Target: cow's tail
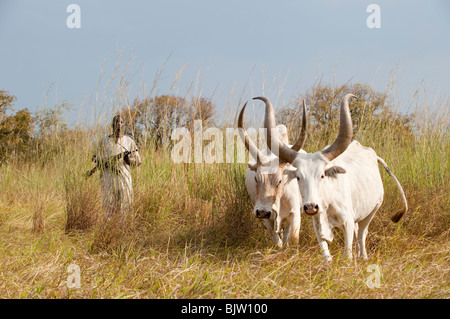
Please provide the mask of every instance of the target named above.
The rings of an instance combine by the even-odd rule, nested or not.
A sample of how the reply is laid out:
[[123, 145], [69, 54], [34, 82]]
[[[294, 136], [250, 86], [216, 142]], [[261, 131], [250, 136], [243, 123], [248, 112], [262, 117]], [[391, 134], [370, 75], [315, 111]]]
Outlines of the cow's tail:
[[399, 221], [404, 214], [408, 211], [408, 206], [406, 197], [402, 187], [395, 175], [392, 172], [388, 166], [384, 161], [383, 159], [377, 156], [377, 160], [385, 169], [391, 178], [393, 179], [397, 186], [401, 194], [404, 205], [404, 208], [396, 212], [391, 218], [391, 220], [395, 223]]

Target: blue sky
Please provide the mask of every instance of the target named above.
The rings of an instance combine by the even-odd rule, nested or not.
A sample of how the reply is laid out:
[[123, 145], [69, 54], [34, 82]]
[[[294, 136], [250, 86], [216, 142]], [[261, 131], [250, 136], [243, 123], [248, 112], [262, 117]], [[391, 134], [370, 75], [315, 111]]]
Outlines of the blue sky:
[[[64, 101], [73, 105], [73, 110], [67, 115], [70, 123], [75, 123], [91, 112], [98, 114], [94, 100], [103, 63], [104, 75], [99, 87], [104, 87], [112, 73], [119, 53], [122, 67], [129, 61], [128, 73], [135, 74], [129, 85], [128, 93], [131, 100], [145, 90], [149, 92], [158, 70], [163, 70], [153, 94], [200, 95], [212, 99], [217, 104], [219, 120], [230, 120], [226, 107], [237, 108], [241, 99], [249, 99], [253, 96], [264, 95], [272, 99], [276, 105], [280, 105], [311, 87], [318, 76], [326, 83], [362, 82], [374, 85], [375, 89], [383, 91], [392, 76], [392, 70], [397, 67], [396, 90], [403, 111], [408, 111], [412, 96], [417, 89], [426, 91], [427, 96], [450, 96], [450, 1], [361, 1], [264, 1], [197, 1], [103, 1], [59, 0], [47, 1], [1, 0], [0, 5], [0, 88], [17, 96], [16, 109], [27, 108], [34, 111], [44, 106], [46, 92], [48, 106]], [[372, 3], [379, 4], [381, 11], [381, 29], [369, 29], [366, 24], [367, 6]], [[66, 7], [73, 2], [81, 7], [81, 29], [68, 29]], [[181, 77], [173, 84], [178, 71], [184, 67]], [[108, 101], [114, 97], [112, 90], [106, 93]]]

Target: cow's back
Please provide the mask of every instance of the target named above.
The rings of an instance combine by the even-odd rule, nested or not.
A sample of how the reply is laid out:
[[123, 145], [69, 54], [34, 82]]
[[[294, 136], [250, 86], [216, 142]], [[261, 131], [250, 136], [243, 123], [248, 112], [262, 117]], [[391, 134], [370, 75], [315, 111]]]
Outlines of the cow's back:
[[342, 166], [346, 171], [346, 178], [348, 178], [351, 189], [351, 198], [356, 222], [360, 221], [370, 214], [372, 211], [382, 203], [384, 193], [382, 181], [378, 166], [377, 155], [373, 149], [362, 146], [358, 141], [353, 141], [344, 153], [333, 161], [337, 165]]

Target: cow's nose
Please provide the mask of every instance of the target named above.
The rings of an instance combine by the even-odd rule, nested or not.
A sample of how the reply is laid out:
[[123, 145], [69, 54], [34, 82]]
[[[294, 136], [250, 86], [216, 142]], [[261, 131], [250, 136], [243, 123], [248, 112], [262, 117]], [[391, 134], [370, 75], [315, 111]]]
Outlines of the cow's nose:
[[307, 214], [312, 215], [316, 214], [318, 212], [319, 208], [318, 204], [312, 203], [308, 203], [310, 204], [305, 204], [303, 208], [304, 208], [304, 212]]
[[257, 218], [266, 219], [270, 218], [271, 211], [270, 213], [270, 211], [262, 210], [256, 210], [255, 214]]

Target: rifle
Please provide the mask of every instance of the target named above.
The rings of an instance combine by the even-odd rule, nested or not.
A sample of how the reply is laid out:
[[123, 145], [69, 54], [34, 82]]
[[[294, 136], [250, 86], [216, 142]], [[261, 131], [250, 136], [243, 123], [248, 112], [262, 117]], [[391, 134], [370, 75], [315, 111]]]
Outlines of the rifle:
[[107, 160], [99, 159], [98, 160], [94, 154], [95, 163], [96, 161], [96, 166], [91, 169], [84, 174], [86, 178], [88, 178], [94, 174], [99, 168], [108, 169], [110, 168], [110, 163], [121, 158], [124, 158], [137, 151], [138, 150], [130, 151], [126, 150], [126, 151], [110, 157]]

